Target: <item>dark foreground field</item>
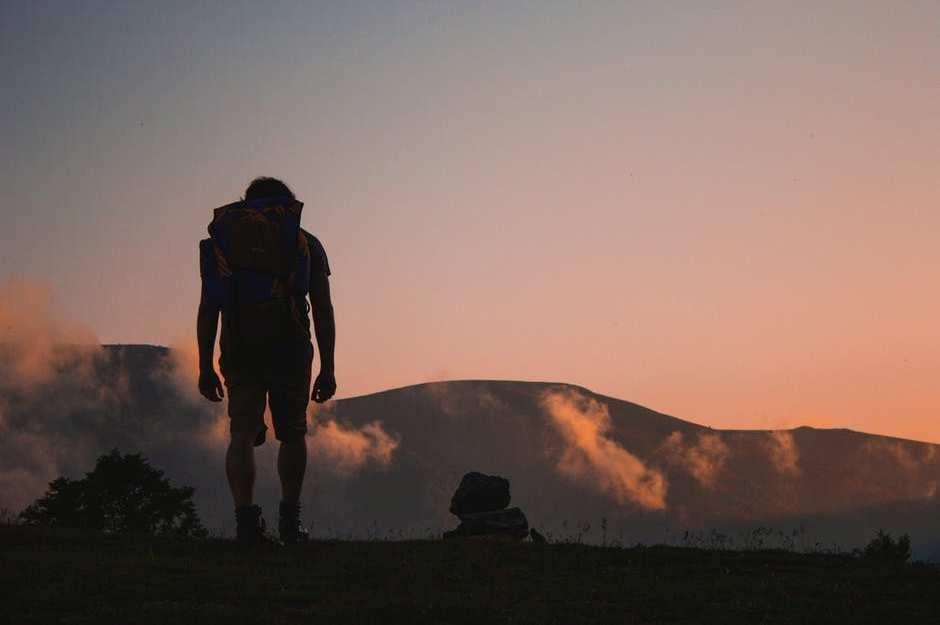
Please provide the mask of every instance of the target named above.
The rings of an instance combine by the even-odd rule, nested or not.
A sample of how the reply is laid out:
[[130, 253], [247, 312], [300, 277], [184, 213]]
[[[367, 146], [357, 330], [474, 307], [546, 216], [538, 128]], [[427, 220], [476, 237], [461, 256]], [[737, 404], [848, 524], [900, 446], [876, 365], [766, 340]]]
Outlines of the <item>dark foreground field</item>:
[[418, 542], [317, 542], [299, 549], [269, 548], [246, 552], [227, 542], [191, 543], [46, 531], [20, 527], [0, 527], [0, 623], [226, 623], [542, 623], [937, 623], [940, 618], [940, 572], [931, 567], [878, 565], [844, 556], [764, 552], [709, 551], [669, 547], [617, 549], [567, 545]]

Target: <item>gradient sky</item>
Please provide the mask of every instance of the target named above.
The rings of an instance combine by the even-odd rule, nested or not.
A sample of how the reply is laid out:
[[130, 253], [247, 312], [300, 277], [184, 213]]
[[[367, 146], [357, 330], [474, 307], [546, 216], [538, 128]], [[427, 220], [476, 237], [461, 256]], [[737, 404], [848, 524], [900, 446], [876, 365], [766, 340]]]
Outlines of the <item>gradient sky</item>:
[[6, 195], [0, 219], [0, 276], [49, 281], [55, 288], [62, 314], [89, 325], [103, 342], [175, 343], [191, 339], [199, 288], [197, 246], [214, 207], [234, 200], [257, 174], [283, 177], [306, 203], [304, 224], [321, 238], [330, 256], [339, 335], [337, 369], [341, 397], [443, 377], [564, 380], [714, 427], [844, 427], [940, 442], [940, 6], [938, 2], [621, 3], [527, 2], [185, 3], [7, 2], [0, 3], [0, 182]]

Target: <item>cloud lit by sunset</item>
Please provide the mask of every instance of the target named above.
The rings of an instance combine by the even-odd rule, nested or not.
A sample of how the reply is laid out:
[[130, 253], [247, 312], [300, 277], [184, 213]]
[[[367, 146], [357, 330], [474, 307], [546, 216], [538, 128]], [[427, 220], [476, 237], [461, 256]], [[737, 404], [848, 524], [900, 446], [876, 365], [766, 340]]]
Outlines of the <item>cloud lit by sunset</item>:
[[657, 510], [665, 507], [668, 484], [662, 473], [645, 465], [643, 461], [610, 437], [611, 417], [605, 405], [593, 399], [571, 391], [556, 391], [546, 393], [541, 399], [542, 406], [559, 432], [566, 445], [557, 463], [557, 468], [562, 474], [581, 481], [610, 496], [620, 504], [630, 503], [645, 509]]
[[0, 545], [4, 614], [14, 622], [250, 622], [567, 623], [935, 622], [940, 609], [940, 137], [940, 1], [624, 2], [416, 0], [159, 2], [4, 0], [0, 5]]
[[[338, 328], [337, 376], [341, 398], [441, 377], [555, 381], [577, 384], [715, 428], [842, 427], [940, 443], [940, 261], [937, 165], [940, 155], [938, 7], [935, 3], [734, 3], [720, 13], [698, 3], [541, 3], [537, 15], [527, 3], [382, 3], [218, 6], [169, 11], [160, 2], [102, 8], [82, 3], [10, 3], [1, 8], [3, 211], [0, 215], [0, 281], [49, 285], [14, 298], [53, 297], [62, 335], [30, 338], [36, 357], [20, 361], [20, 377], [45, 376], [52, 340], [72, 340], [72, 326], [102, 342], [172, 344], [192, 335], [199, 290], [197, 244], [214, 208], [239, 197], [250, 179], [264, 173], [285, 179], [305, 203], [303, 226], [321, 238], [329, 255]], [[781, 472], [799, 473], [799, 460], [782, 434], [769, 442]], [[0, 311], [19, 337], [32, 326], [21, 309]], [[349, 437], [337, 428], [325, 440]]]

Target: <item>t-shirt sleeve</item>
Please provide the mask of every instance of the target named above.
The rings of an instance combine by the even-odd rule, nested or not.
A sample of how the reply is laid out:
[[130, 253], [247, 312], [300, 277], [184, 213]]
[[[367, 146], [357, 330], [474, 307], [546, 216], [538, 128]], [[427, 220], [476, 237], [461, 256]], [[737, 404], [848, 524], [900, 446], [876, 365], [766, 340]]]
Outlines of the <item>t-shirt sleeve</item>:
[[213, 257], [213, 253], [211, 247], [211, 239], [204, 239], [199, 242], [199, 254], [200, 276], [204, 283], [207, 278], [211, 278], [216, 270], [214, 263], [210, 263]]
[[305, 232], [307, 237], [310, 254], [311, 271], [311, 275], [319, 273], [329, 276], [332, 274], [326, 252], [321, 242], [314, 236]]
[[213, 304], [221, 306], [225, 300], [228, 281], [223, 279], [219, 267], [211, 239], [204, 239], [199, 242], [199, 254], [200, 272], [202, 287], [202, 295], [203, 299]]

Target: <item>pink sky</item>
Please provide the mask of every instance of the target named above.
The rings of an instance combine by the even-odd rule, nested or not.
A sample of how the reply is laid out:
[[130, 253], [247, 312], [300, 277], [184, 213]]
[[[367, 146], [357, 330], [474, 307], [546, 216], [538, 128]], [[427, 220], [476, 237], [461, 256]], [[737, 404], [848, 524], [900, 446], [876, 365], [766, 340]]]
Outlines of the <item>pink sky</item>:
[[213, 208], [237, 197], [252, 176], [282, 176], [306, 203], [304, 224], [322, 239], [330, 256], [339, 336], [337, 362], [340, 397], [445, 377], [568, 381], [687, 419], [721, 428], [842, 427], [940, 442], [940, 244], [940, 106], [940, 7], [935, 2], [788, 4], [771, 10], [737, 2], [709, 11], [694, 3], [622, 8], [543, 3], [512, 8], [387, 3], [371, 7], [261, 11], [254, 8], [177, 9], [137, 7], [46, 9], [14, 3], [3, 9], [0, 66], [13, 87], [1, 97], [6, 207], [0, 219], [1, 275], [52, 283], [64, 314], [93, 328], [102, 341], [170, 343], [191, 335], [199, 289], [195, 250]]

